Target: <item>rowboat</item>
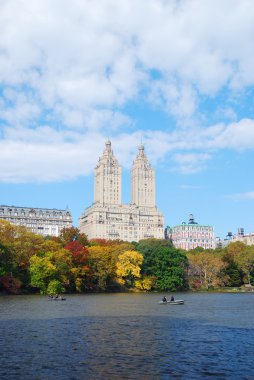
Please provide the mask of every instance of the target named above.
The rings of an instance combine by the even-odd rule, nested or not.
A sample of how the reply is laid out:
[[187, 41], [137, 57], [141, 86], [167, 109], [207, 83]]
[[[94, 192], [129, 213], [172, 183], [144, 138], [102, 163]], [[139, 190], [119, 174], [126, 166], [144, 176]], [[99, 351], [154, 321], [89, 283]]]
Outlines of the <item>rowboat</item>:
[[51, 301], [66, 301], [66, 298], [60, 297], [48, 297], [48, 300]]
[[172, 301], [160, 301], [159, 304], [164, 304], [168, 305], [166, 304], [175, 305], [182, 305], [184, 304], [184, 300], [176, 300]]

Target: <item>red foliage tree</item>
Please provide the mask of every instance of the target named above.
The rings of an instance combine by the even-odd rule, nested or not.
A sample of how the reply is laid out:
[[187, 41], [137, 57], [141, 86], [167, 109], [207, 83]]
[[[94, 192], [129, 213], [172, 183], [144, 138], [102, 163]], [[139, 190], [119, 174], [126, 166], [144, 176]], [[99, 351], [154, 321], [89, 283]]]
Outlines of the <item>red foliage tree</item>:
[[18, 293], [21, 286], [21, 281], [17, 278], [13, 276], [10, 274], [6, 274], [0, 277], [0, 284], [3, 288], [3, 289], [9, 293], [13, 294], [17, 294]]
[[84, 266], [84, 264], [86, 264], [88, 257], [88, 251], [80, 242], [76, 241], [71, 241], [73, 242], [68, 243], [64, 248], [70, 252], [71, 252], [73, 259], [74, 266], [75, 265], [80, 266]]
[[119, 242], [119, 241], [114, 240], [116, 241], [108, 240], [99, 238], [97, 239], [91, 239], [89, 242], [90, 246], [112, 246], [120, 243]]
[[87, 236], [83, 233], [81, 233], [79, 229], [74, 227], [72, 227], [66, 228], [66, 227], [62, 229], [59, 238], [59, 239], [62, 243], [64, 247], [65, 246], [72, 242], [77, 241], [83, 245], [84, 246], [88, 245], [88, 243]]

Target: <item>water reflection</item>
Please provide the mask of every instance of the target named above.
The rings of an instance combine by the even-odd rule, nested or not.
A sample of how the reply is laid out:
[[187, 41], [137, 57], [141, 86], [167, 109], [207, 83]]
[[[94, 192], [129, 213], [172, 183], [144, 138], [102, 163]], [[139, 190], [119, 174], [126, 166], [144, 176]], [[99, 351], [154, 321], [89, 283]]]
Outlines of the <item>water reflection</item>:
[[1, 355], [0, 360], [0, 379], [64, 379], [200, 379], [204, 379], [212, 377], [216, 379], [254, 379], [254, 365], [252, 358], [254, 335], [253, 321], [254, 299], [253, 295], [187, 294], [183, 297], [187, 300], [185, 306], [158, 306], [160, 295], [156, 294], [146, 295], [127, 295], [69, 296], [66, 302], [49, 302], [41, 297], [0, 297], [1, 312], [0, 316], [2, 332], [0, 336]]

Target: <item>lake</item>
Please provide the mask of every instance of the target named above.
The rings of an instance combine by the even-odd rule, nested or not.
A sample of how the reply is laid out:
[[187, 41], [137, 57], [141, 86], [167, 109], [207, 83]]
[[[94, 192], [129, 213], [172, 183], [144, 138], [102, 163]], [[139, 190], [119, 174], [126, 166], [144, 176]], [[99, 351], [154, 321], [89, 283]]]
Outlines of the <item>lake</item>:
[[164, 293], [125, 294], [68, 295], [65, 302], [48, 301], [45, 296], [0, 296], [0, 379], [42, 380], [89, 379], [222, 379], [254, 379], [254, 293], [184, 293], [174, 294], [175, 298], [185, 299], [185, 305], [158, 305]]

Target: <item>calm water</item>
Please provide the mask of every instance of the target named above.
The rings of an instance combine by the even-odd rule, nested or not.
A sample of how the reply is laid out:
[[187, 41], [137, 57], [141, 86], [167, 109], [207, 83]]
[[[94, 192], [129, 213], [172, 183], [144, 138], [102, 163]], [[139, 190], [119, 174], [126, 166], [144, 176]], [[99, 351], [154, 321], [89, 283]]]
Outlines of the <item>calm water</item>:
[[0, 379], [36, 379], [40, 380], [77, 379], [248, 379], [254, 379], [254, 294], [197, 294], [187, 293], [174, 296], [186, 300], [185, 305], [158, 305], [163, 294], [133, 294], [68, 296], [66, 302], [51, 302], [41, 296], [12, 296], [0, 297]]

